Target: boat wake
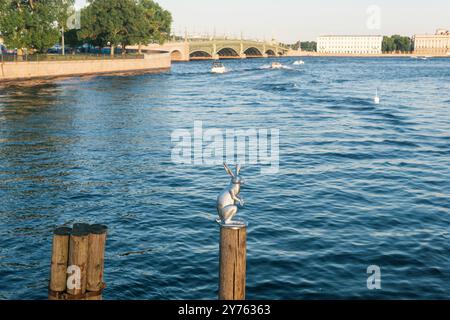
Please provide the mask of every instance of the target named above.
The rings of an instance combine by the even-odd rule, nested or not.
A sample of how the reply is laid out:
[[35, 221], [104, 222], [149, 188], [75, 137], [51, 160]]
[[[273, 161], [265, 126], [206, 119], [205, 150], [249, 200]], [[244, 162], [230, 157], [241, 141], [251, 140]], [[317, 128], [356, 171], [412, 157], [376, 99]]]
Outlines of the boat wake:
[[278, 66], [275, 68], [271, 65], [264, 65], [258, 68], [261, 70], [296, 70], [296, 69], [289, 66], [283, 65]]

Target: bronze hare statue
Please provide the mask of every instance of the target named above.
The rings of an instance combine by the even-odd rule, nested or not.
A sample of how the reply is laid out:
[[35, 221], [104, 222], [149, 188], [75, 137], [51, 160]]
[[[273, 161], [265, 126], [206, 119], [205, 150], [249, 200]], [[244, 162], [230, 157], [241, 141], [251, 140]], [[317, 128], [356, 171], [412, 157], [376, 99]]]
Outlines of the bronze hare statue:
[[241, 186], [244, 185], [244, 180], [240, 177], [241, 165], [236, 165], [235, 173], [230, 169], [226, 163], [224, 163], [224, 167], [227, 173], [231, 176], [231, 180], [230, 185], [223, 190], [218, 197], [217, 202], [217, 209], [221, 224], [233, 224], [233, 219], [236, 215], [238, 211], [237, 204], [244, 207], [244, 202], [243, 198], [239, 196], [241, 190]]

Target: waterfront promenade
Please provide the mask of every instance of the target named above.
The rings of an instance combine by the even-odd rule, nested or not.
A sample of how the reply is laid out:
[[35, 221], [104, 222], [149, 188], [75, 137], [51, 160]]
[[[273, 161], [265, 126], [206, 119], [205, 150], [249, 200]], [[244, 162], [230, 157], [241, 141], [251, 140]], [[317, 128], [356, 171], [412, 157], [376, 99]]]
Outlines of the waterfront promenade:
[[0, 80], [2, 83], [6, 82], [37, 79], [50, 79], [63, 77], [99, 75], [118, 74], [141, 73], [152, 73], [170, 70], [171, 66], [171, 61], [170, 54], [166, 53], [156, 53], [152, 54], [146, 54], [129, 58], [106, 59], [96, 59], [70, 60], [70, 59], [58, 61], [26, 61], [4, 62], [0, 63]]

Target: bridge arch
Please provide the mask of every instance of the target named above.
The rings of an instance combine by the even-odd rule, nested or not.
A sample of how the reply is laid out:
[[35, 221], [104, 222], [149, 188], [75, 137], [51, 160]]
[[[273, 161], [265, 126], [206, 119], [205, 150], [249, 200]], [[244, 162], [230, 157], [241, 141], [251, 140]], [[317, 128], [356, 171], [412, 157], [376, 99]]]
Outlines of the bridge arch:
[[199, 50], [198, 50], [190, 53], [190, 58], [193, 59], [211, 59], [212, 57], [213, 56], [209, 53], [205, 51]]
[[220, 56], [219, 57], [225, 58], [230, 57], [239, 57], [239, 56], [238, 52], [234, 49], [232, 48], [226, 47], [221, 49], [216, 53]]
[[272, 50], [270, 49], [266, 51], [266, 54], [269, 56], [276, 56], [275, 52]]
[[248, 57], [262, 57], [263, 55], [259, 49], [255, 47], [248, 47], [244, 52], [247, 56]]
[[182, 51], [177, 50], [173, 50], [170, 54], [171, 54], [171, 60], [174, 61], [179, 61], [183, 60], [183, 56], [181, 52]]

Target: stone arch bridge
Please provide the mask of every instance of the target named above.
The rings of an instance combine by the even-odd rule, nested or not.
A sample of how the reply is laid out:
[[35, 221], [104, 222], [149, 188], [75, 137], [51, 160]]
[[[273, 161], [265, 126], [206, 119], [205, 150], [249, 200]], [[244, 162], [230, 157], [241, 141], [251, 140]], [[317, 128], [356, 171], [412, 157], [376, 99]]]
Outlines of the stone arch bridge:
[[[210, 59], [236, 59], [255, 58], [276, 57], [285, 55], [288, 51], [288, 49], [272, 42], [264, 42], [248, 40], [214, 39], [208, 40], [193, 40], [181, 42], [168, 42], [162, 45], [152, 44], [142, 47], [143, 52], [163, 52], [170, 53], [173, 61], [205, 60]], [[137, 50], [137, 46], [131, 46], [126, 49]]]

